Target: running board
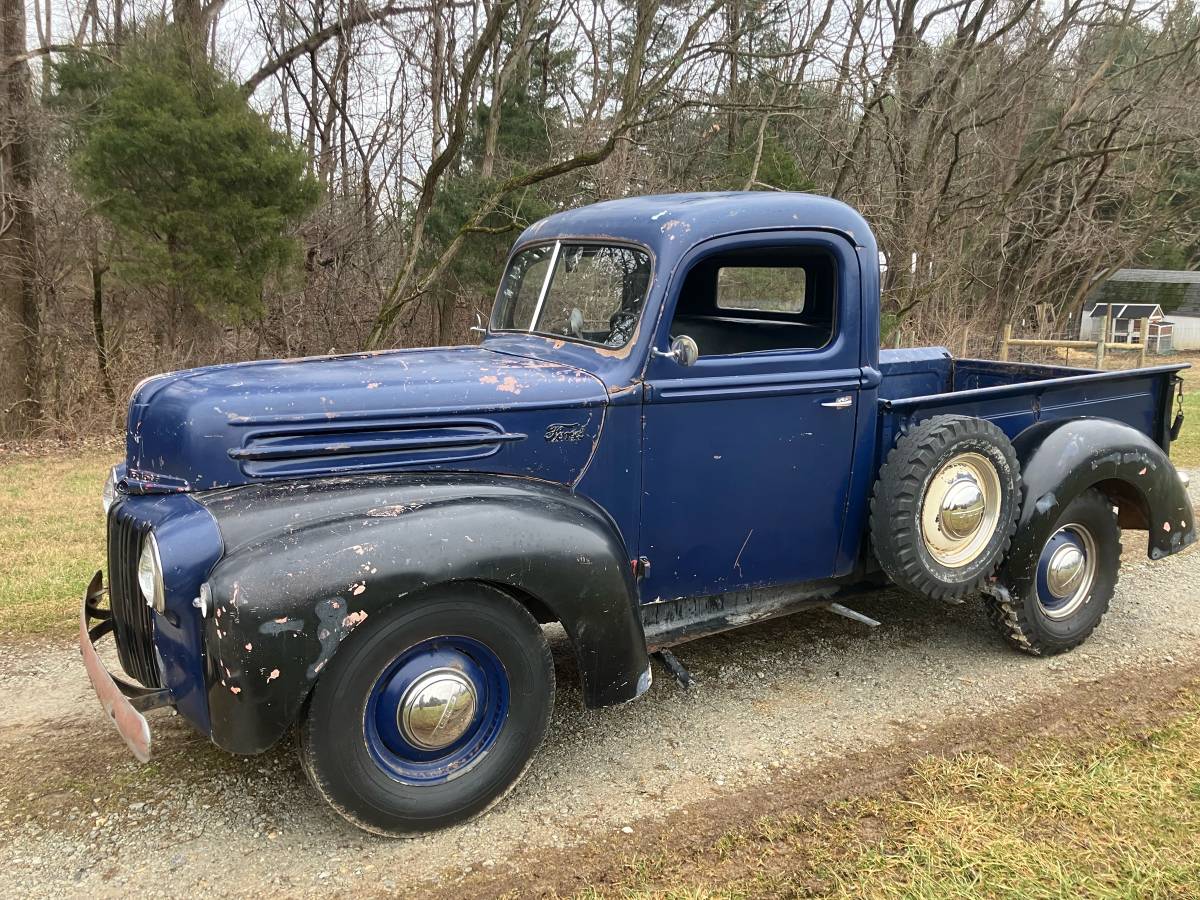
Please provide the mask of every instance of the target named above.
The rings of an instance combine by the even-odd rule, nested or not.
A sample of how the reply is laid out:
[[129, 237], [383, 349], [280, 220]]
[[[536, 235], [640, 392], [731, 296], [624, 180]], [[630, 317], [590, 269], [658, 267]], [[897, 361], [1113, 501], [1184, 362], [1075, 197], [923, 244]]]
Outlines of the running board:
[[[696, 682], [690, 672], [670, 650], [665, 648], [656, 649], [652, 654], [675, 680], [680, 687], [686, 691], [695, 686]], [[871, 628], [879, 627], [881, 623], [876, 620], [836, 602], [829, 602], [813, 608], [824, 608], [835, 614], [867, 626]]]
[[845, 606], [836, 600], [878, 594], [878, 589], [847, 589], [836, 583], [827, 581], [777, 588], [753, 589], [709, 596], [661, 600], [643, 604], [640, 609], [647, 648], [652, 652], [710, 635], [807, 610], [824, 609], [869, 627], [878, 627], [879, 622]]
[[831, 602], [826, 607], [829, 611], [846, 618], [860, 623], [872, 628], [879, 627], [881, 623], [876, 620], [836, 602]]

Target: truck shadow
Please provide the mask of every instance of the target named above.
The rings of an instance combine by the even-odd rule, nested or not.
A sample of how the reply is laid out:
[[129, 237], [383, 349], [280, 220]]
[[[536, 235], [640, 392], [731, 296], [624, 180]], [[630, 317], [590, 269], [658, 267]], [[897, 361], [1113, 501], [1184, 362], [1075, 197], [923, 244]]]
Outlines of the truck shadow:
[[[875, 629], [819, 608], [741, 627], [672, 647], [672, 651], [702, 686], [727, 683], [732, 669], [750, 667], [779, 674], [803, 674], [813, 672], [813, 663], [832, 654], [847, 654], [845, 675], [852, 676], [855, 650], [868, 652], [880, 646], [922, 648], [943, 653], [948, 643], [978, 652], [1008, 653], [989, 625], [981, 601], [975, 599], [959, 604], [948, 604], [887, 590], [856, 597], [851, 608], [881, 623]], [[578, 672], [570, 644], [560, 627], [546, 626], [555, 658], [559, 706], [568, 698], [581, 704]], [[656, 657], [652, 661], [654, 681], [650, 696], [677, 690], [687, 696]]]

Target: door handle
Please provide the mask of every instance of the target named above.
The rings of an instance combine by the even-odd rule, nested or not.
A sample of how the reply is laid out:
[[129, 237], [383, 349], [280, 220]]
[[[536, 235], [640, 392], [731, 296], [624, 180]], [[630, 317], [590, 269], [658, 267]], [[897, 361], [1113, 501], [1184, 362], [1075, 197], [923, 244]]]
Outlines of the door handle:
[[850, 395], [842, 395], [833, 400], [823, 402], [819, 405], [826, 408], [843, 409], [850, 408], [853, 404], [853, 397]]

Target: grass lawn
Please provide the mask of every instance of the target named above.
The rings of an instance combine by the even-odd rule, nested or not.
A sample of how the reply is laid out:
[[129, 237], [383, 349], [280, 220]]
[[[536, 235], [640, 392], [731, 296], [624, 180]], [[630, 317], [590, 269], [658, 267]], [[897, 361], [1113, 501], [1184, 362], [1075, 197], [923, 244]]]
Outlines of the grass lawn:
[[104, 566], [105, 549], [104, 518], [100, 504], [100, 492], [109, 467], [117, 461], [113, 451], [90, 450], [77, 455], [48, 455], [42, 458], [22, 457], [0, 462], [0, 610], [0, 636], [23, 636], [44, 633], [63, 634], [77, 628], [80, 597], [93, 571]]
[[1185, 423], [1178, 441], [1171, 447], [1171, 456], [1176, 465], [1182, 467], [1200, 467], [1200, 385], [1193, 378], [1185, 387], [1183, 405], [1185, 416]]
[[1200, 359], [1194, 354], [1180, 354], [1180, 361], [1192, 362], [1192, 368], [1184, 370], [1181, 374], [1184, 380], [1184, 390], [1183, 405], [1185, 417], [1185, 423], [1178, 441], [1172, 446], [1171, 456], [1177, 466], [1186, 467], [1200, 467]]
[[1200, 697], [1190, 692], [1173, 722], [1145, 734], [1127, 729], [1099, 743], [1088, 737], [1040, 746], [1007, 763], [981, 753], [925, 760], [896, 791], [832, 806], [801, 818], [765, 818], [725, 834], [708, 847], [694, 848], [680, 860], [673, 854], [627, 857], [623, 876], [579, 897], [735, 898], [792, 896], [957, 898], [1148, 897], [1195, 897], [1200, 879]]

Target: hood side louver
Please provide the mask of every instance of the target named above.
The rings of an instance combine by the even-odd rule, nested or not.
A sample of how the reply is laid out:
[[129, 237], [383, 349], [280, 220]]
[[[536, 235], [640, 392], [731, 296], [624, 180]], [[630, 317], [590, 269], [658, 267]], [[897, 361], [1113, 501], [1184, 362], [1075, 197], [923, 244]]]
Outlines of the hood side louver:
[[525, 439], [525, 434], [509, 432], [492, 420], [453, 420], [391, 421], [335, 423], [322, 427], [307, 423], [253, 430], [247, 433], [242, 447], [231, 449], [228, 455], [239, 463], [245, 475], [254, 478], [291, 477], [402, 469], [418, 466], [426, 467], [482, 458], [497, 453], [505, 444]]

